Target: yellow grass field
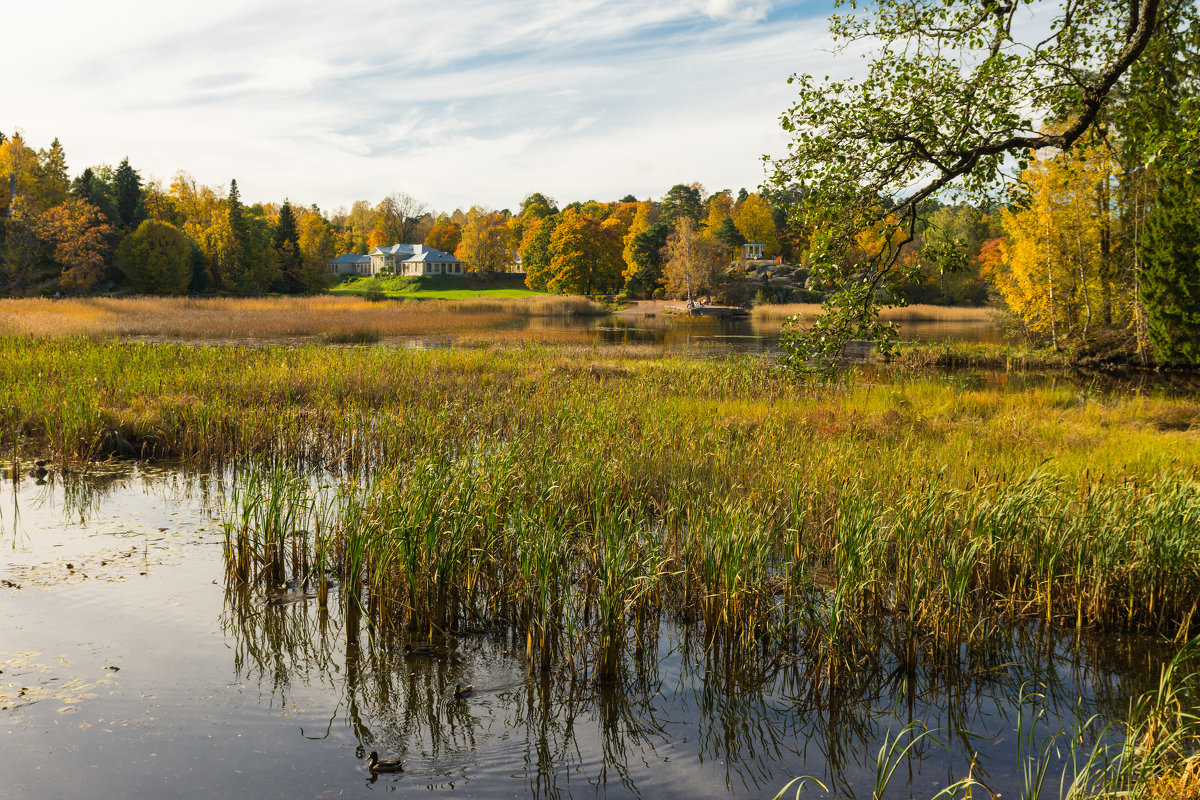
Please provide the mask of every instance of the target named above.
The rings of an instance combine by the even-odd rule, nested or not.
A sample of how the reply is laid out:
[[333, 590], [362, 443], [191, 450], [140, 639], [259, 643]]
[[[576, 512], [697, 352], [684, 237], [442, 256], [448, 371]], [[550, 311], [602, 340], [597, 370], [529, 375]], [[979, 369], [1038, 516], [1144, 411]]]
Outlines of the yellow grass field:
[[184, 298], [156, 297], [43, 299], [0, 299], [0, 335], [27, 335], [51, 337], [86, 335], [97, 336], [226, 339], [319, 336], [350, 330], [367, 330], [384, 336], [465, 330], [518, 317], [593, 315], [603, 313], [603, 309], [585, 298], [545, 296], [497, 300], [445, 300], [372, 302], [359, 297], [325, 295], [309, 297], [233, 298]]

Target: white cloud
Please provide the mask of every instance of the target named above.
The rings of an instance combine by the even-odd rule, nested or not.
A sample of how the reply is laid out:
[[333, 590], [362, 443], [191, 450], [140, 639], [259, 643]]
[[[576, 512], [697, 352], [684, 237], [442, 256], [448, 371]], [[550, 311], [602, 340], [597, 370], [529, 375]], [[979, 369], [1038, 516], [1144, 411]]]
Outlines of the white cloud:
[[127, 156], [145, 174], [166, 177], [183, 168], [210, 185], [236, 177], [247, 201], [290, 199], [334, 208], [404, 190], [442, 210], [476, 204], [513, 207], [530, 191], [544, 191], [562, 200], [659, 196], [675, 182], [698, 180], [713, 188], [755, 187], [762, 179], [761, 154], [784, 149], [777, 118], [792, 99], [785, 78], [796, 70], [823, 74], [831, 68], [822, 18], [799, 18], [793, 6], [774, 20], [775, 4], [762, 0], [527, 2], [353, 2], [345, 4], [211, 1], [203, 4], [150, 4], [134, 0], [113, 0], [102, 8], [76, 1], [53, 7], [23, 4], [15, 11], [16, 31], [57, 30], [52, 54], [44, 50], [44, 36], [19, 35], [5, 60], [30, 66], [4, 87], [2, 129], [19, 124], [36, 147], [60, 137], [73, 170]]

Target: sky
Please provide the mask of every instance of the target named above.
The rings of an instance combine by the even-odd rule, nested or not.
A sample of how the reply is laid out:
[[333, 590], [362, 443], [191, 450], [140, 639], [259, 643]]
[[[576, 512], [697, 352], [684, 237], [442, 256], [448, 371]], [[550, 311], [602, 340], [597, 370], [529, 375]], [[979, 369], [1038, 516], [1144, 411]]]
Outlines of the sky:
[[658, 199], [674, 184], [700, 181], [707, 190], [757, 188], [764, 178], [763, 154], [782, 155], [787, 141], [777, 119], [794, 98], [786, 79], [793, 73], [848, 74], [860, 59], [834, 55], [826, 30], [829, 0], [625, 0], [541, 2], [537, 0], [410, 2], [350, 0], [340, 5], [307, 0], [67, 1], [22, 3], [5, 10], [7, 76], [0, 87], [0, 131], [19, 129], [34, 149], [60, 138], [73, 176], [87, 166], [129, 159], [144, 177], [165, 180], [184, 169], [202, 183], [223, 187], [236, 177], [243, 201], [314, 203], [329, 213], [361, 199], [375, 203], [392, 192], [407, 192], [433, 210], [518, 208], [523, 198], [536, 190], [565, 203], [575, 200]]

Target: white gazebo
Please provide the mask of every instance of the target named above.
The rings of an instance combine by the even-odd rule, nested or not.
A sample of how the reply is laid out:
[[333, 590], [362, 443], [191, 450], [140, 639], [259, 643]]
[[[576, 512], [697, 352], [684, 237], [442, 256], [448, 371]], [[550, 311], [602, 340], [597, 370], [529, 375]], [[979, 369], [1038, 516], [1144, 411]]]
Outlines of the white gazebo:
[[763, 259], [763, 252], [765, 247], [765, 243], [753, 242], [748, 242], [743, 245], [743, 260], [749, 261], [754, 260], [759, 260]]

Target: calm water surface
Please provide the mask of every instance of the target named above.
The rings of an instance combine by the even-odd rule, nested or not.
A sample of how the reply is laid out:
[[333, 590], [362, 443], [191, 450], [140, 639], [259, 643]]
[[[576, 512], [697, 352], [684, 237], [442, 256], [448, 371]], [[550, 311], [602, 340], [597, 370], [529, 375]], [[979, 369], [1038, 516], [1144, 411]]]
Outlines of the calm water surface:
[[[630, 345], [651, 345], [665, 353], [686, 354], [777, 353], [781, 322], [758, 321], [754, 319], [724, 319], [712, 317], [692, 317], [679, 314], [656, 314], [640, 316], [580, 317], [566, 318], [515, 318], [502, 329], [480, 330], [481, 335], [495, 335], [502, 330], [515, 339]], [[948, 340], [974, 342], [1002, 342], [1002, 330], [993, 321], [978, 322], [916, 322], [900, 324], [902, 338], [921, 341]]]
[[[518, 643], [497, 632], [436, 640], [439, 658], [404, 658], [398, 643], [379, 640], [340, 617], [335, 596], [326, 607], [295, 586], [269, 598], [225, 582], [220, 524], [221, 476], [147, 467], [95, 468], [87, 476], [51, 474], [40, 484], [24, 474], [0, 483], [0, 797], [263, 798], [375, 797], [381, 792], [490, 798], [521, 797], [771, 798], [791, 776], [814, 775], [839, 796], [871, 797], [878, 748], [910, 723], [926, 724], [934, 733], [901, 759], [887, 797], [926, 797], [965, 774], [976, 753], [975, 777], [1006, 796], [1019, 791], [1018, 728], [1033, 729], [1038, 743], [1092, 715], [1120, 715], [1131, 695], [1143, 691], [1167, 654], [1147, 640], [1067, 636], [1022, 626], [1001, 632], [955, 670], [919, 673], [912, 681], [896, 675], [858, 675], [836, 694], [821, 691], [787, 657], [731, 666], [706, 651], [701, 633], [665, 615], [649, 648], [631, 662], [623, 685], [603, 688], [562, 675], [529, 676]], [[371, 776], [363, 762], [369, 751], [406, 760], [404, 774]], [[1058, 775], [1068, 762], [1055, 760], [1045, 796], [1057, 796]], [[456, 683], [474, 683], [475, 693], [463, 702], [451, 697]], [[814, 786], [804, 796], [827, 796]]]

